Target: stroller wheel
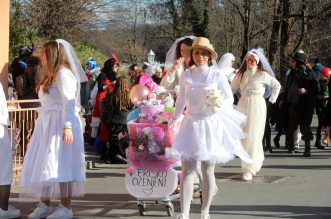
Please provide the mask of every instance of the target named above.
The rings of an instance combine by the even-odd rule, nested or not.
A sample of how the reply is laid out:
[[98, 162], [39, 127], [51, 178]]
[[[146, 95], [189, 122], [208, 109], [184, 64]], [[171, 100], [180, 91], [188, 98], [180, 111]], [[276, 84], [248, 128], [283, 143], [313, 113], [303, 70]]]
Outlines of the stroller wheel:
[[166, 207], [167, 215], [171, 217], [174, 215], [174, 207], [172, 203], [170, 202], [166, 204], [168, 205], [164, 206]]
[[138, 205], [139, 213], [141, 216], [145, 216], [146, 215], [145, 208], [143, 205], [139, 204]]

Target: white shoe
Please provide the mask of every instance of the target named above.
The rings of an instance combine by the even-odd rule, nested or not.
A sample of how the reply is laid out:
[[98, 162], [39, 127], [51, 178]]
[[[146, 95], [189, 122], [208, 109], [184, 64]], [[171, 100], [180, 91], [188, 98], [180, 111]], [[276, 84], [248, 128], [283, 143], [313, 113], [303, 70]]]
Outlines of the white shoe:
[[183, 215], [184, 214], [180, 214], [175, 218], [178, 219], [188, 219], [190, 218]]
[[16, 208], [12, 206], [8, 206], [8, 209], [6, 211], [0, 208], [0, 219], [10, 219], [20, 217], [21, 213], [19, 209], [16, 209]]
[[243, 173], [242, 180], [244, 181], [248, 181], [252, 180], [253, 176], [252, 173], [248, 172], [247, 173]]
[[46, 218], [47, 219], [69, 219], [73, 218], [73, 214], [72, 209], [69, 209], [60, 204], [53, 213]]
[[209, 213], [202, 213], [200, 219], [210, 219], [210, 217]]
[[37, 205], [37, 207], [28, 217], [28, 219], [37, 219], [44, 218], [51, 214], [53, 212], [53, 208], [48, 206], [44, 203], [43, 202], [39, 202]]

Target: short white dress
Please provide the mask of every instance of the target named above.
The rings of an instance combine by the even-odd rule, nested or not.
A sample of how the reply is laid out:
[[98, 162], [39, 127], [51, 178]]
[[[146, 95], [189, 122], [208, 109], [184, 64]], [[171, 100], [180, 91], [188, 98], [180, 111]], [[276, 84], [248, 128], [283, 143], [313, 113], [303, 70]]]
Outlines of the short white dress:
[[[245, 123], [246, 116], [233, 108], [233, 96], [228, 81], [223, 72], [214, 67], [208, 67], [207, 65], [200, 67], [193, 67], [184, 72], [180, 79], [180, 89], [176, 105], [176, 111], [173, 117], [178, 118], [186, 105], [186, 113], [170, 153], [175, 156], [184, 160], [206, 161], [210, 163], [225, 163], [233, 159], [237, 155], [242, 159], [251, 162], [250, 158], [243, 148], [241, 142], [245, 135], [242, 129]], [[223, 93], [224, 99], [219, 110], [215, 112], [211, 108], [207, 106], [206, 97], [211, 89]]]
[[0, 84], [0, 168], [1, 166], [0, 175], [0, 185], [10, 185], [12, 182], [12, 154], [10, 142], [8, 132], [7, 126], [8, 124], [8, 111], [6, 99], [1, 82]]
[[[66, 68], [61, 68], [58, 73], [56, 81], [49, 88], [49, 93], [44, 93], [40, 90], [38, 94], [42, 106], [38, 108], [38, 116], [33, 134], [27, 148], [27, 151], [24, 160], [20, 183], [20, 198], [26, 199], [37, 198], [56, 198], [61, 197], [59, 189], [59, 182], [71, 182], [63, 185], [66, 185], [60, 189], [63, 191], [62, 196], [82, 196], [84, 193], [84, 182], [86, 181], [85, 172], [85, 165], [84, 144], [82, 127], [79, 115], [80, 110], [77, 98], [79, 91], [78, 83], [72, 72]], [[73, 134], [73, 145], [65, 145], [62, 140], [62, 135], [64, 127], [71, 127]]]

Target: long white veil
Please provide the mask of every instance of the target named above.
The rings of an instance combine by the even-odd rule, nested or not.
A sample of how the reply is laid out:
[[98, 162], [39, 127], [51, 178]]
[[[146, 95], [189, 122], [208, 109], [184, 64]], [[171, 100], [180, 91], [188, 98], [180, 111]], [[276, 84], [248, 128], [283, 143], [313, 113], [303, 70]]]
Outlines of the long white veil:
[[197, 37], [191, 35], [190, 36], [186, 36], [176, 39], [175, 41], [166, 54], [165, 67], [165, 69], [167, 69], [171, 67], [173, 65], [176, 58], [176, 52], [177, 44], [182, 40], [186, 38], [191, 38], [192, 40]]
[[80, 101], [80, 83], [88, 81], [87, 80], [87, 76], [86, 78], [85, 72], [73, 48], [70, 43], [65, 40], [61, 39], [57, 39], [56, 41], [61, 44], [62, 44], [65, 50], [71, 70], [76, 78], [78, 83], [77, 84], [76, 102], [76, 106], [81, 106]]
[[[263, 49], [259, 47], [260, 48], [256, 48], [252, 49], [245, 55], [244, 60], [241, 65], [241, 66], [244, 64], [246, 57], [252, 53], [255, 53], [259, 58], [259, 62], [261, 62], [262, 68], [267, 72], [274, 77], [275, 77], [274, 71], [273, 70], [270, 64], [264, 54], [264, 53]], [[266, 98], [270, 97], [272, 92], [271, 93], [271, 88], [270, 86], [266, 86], [265, 89], [264, 98]]]
[[235, 61], [235, 56], [231, 53], [226, 53], [224, 54], [223, 54], [218, 63], [218, 67], [223, 73], [224, 71], [225, 76], [227, 77], [228, 81], [232, 82], [232, 81], [235, 76], [234, 71], [235, 73], [235, 69], [231, 66], [233, 66], [233, 62]]

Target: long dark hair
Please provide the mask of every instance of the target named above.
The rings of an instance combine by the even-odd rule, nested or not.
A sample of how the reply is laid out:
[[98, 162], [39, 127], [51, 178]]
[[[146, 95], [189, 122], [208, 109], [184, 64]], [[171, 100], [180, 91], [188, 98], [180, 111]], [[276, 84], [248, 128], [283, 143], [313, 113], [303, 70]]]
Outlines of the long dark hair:
[[119, 65], [118, 61], [116, 59], [112, 58], [109, 59], [104, 62], [104, 65], [102, 69], [101, 70], [102, 73], [112, 73], [114, 72], [115, 74], [114, 69], [113, 71], [115, 65]]
[[193, 39], [192, 39], [188, 37], [186, 38], [185, 38], [177, 43], [176, 50], [176, 60], [180, 58], [181, 56], [182, 58], [181, 53], [181, 46], [183, 43], [187, 45], [188, 46], [192, 46], [193, 42]]

